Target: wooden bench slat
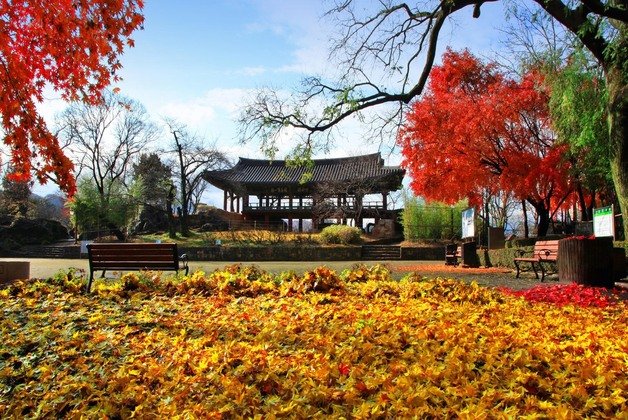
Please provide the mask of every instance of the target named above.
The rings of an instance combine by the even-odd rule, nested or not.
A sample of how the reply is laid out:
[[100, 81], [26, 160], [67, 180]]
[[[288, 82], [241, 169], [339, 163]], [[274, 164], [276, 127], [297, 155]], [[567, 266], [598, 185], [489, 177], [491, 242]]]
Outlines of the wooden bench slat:
[[148, 267], [154, 268], [161, 267], [173, 267], [176, 265], [172, 262], [163, 261], [165, 262], [143, 261], [111, 261], [109, 262], [105, 261], [100, 262], [92, 264], [95, 270], [104, 268], [117, 266], [120, 267], [141, 267], [139, 268]]
[[130, 254], [126, 255], [113, 255], [109, 256], [105, 255], [98, 255], [92, 256], [92, 262], [105, 261], [136, 261], [140, 260], [145, 261], [154, 261], [158, 262], [163, 261], [173, 261], [177, 259], [170, 255], [155, 255], [153, 256], [149, 255]]

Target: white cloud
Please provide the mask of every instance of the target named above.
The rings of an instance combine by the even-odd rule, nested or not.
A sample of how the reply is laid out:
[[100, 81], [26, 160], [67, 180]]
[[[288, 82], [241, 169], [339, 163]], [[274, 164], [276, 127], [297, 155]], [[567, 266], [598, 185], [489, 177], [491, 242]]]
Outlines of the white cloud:
[[324, 73], [327, 69], [328, 45], [330, 36], [329, 22], [320, 18], [325, 11], [325, 3], [317, 1], [299, 1], [287, 2], [280, 0], [260, 0], [256, 2], [259, 12], [258, 22], [247, 25], [248, 30], [256, 32], [266, 31], [282, 38], [289, 44], [293, 46], [290, 63], [271, 70], [275, 73], [294, 73], [315, 74]]
[[209, 128], [218, 124], [222, 127], [227, 121], [225, 120], [233, 121], [237, 117], [237, 113], [244, 99], [249, 92], [248, 90], [236, 88], [230, 89], [219, 88], [209, 90], [199, 97], [193, 98], [187, 101], [181, 101], [171, 102], [164, 104], [158, 108], [159, 114], [165, 116], [172, 117], [188, 125], [192, 128], [202, 129], [203, 128]]
[[267, 72], [266, 68], [262, 66], [258, 66], [254, 67], [246, 67], [236, 72], [238, 74], [249, 77], [253, 77], [261, 75]]

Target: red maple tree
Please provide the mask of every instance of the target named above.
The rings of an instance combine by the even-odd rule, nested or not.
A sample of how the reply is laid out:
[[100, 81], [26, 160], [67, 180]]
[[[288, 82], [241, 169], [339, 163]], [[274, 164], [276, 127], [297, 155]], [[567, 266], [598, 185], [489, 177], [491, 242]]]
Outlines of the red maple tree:
[[443, 56], [442, 65], [433, 68], [427, 92], [414, 103], [399, 134], [398, 143], [402, 147], [403, 164], [412, 178], [410, 186], [415, 193], [428, 199], [453, 203], [467, 197], [475, 205], [481, 204], [482, 190], [514, 192], [516, 197], [527, 200], [536, 210], [539, 216], [539, 236], [544, 235], [549, 227], [550, 210], [564, 201], [570, 190], [567, 161], [563, 159], [564, 147], [558, 144], [551, 129], [548, 108], [548, 93], [544, 90], [540, 72], [530, 71], [519, 80], [514, 80], [499, 71], [495, 63], [484, 64], [470, 53], [447, 50]]
[[143, 0], [40, 0], [22, 1], [0, 0], [0, 112], [5, 144], [10, 148], [13, 171], [9, 178], [19, 181], [30, 180], [33, 173], [42, 184], [51, 178], [71, 197], [76, 190], [72, 163], [62, 151], [57, 139], [50, 131], [36, 108], [37, 103], [42, 102], [44, 89], [49, 86], [60, 92], [64, 100], [81, 100], [94, 103], [100, 100], [102, 90], [112, 82], [119, 80], [117, 74], [121, 66], [118, 58], [126, 47], [134, 45], [130, 34], [142, 24]]

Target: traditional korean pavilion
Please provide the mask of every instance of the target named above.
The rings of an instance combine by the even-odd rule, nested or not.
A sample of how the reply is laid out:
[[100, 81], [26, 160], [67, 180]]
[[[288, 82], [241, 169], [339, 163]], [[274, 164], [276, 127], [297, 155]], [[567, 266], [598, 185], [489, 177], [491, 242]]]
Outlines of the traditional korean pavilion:
[[312, 165], [300, 166], [289, 165], [283, 160], [273, 160], [240, 158], [237, 164], [230, 169], [205, 172], [204, 177], [209, 183], [224, 191], [224, 210], [235, 213], [239, 213], [244, 221], [269, 225], [287, 221], [287, 228], [292, 231], [293, 221], [298, 221], [298, 230], [303, 231], [303, 221], [310, 219], [314, 229], [319, 228], [322, 223], [331, 219], [336, 223], [346, 224], [352, 218], [355, 226], [362, 227], [363, 218], [383, 219], [395, 217], [395, 212], [388, 209], [388, 194], [401, 188], [405, 171], [397, 166], [384, 166], [384, 162], [379, 153], [343, 158], [316, 159], [312, 161]]

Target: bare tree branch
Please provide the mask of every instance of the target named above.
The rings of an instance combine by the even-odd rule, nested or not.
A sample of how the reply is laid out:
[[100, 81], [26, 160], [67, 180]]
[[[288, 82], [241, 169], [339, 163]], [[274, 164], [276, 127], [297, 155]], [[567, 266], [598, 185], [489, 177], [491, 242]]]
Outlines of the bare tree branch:
[[[395, 104], [393, 112], [387, 117], [373, 120], [385, 126], [373, 127], [374, 131], [392, 123], [399, 123], [405, 105], [422, 92], [435, 59], [439, 34], [445, 20], [455, 12], [467, 6], [474, 5], [476, 9], [486, 2], [467, 0], [444, 1], [413, 7], [406, 3], [394, 3], [388, 0], [380, 1], [380, 8], [370, 16], [360, 17], [354, 9], [354, 0], [345, 0], [338, 3], [327, 13], [327, 17], [337, 17], [341, 35], [332, 46], [331, 57], [337, 59], [343, 75], [335, 82], [329, 82], [320, 77], [310, 77], [303, 81], [304, 89], [293, 96], [285, 96], [273, 89], [262, 89], [248, 102], [239, 119], [241, 137], [244, 142], [259, 138], [263, 150], [271, 156], [277, 151], [276, 140], [279, 133], [288, 126], [305, 133], [302, 144], [304, 151], [327, 146], [333, 137], [330, 130], [351, 116], [361, 117], [366, 110], [382, 105]], [[387, 85], [393, 75], [398, 75], [400, 84], [396, 91], [389, 91]], [[384, 73], [381, 83], [369, 76], [374, 68], [382, 69]], [[424, 56], [423, 68], [418, 77], [414, 76], [416, 60]], [[327, 133], [322, 139], [314, 139], [314, 134]]]
[[208, 146], [196, 136], [190, 133], [185, 125], [173, 119], [166, 118], [165, 122], [172, 137], [171, 149], [166, 152], [173, 155], [176, 162], [173, 166], [177, 181], [180, 198], [181, 212], [180, 228], [183, 236], [189, 236], [188, 215], [194, 212], [207, 185], [202, 176], [205, 170], [223, 169], [229, 165], [229, 161], [223, 153], [217, 150], [215, 145]]

